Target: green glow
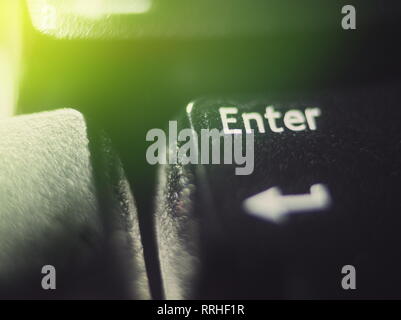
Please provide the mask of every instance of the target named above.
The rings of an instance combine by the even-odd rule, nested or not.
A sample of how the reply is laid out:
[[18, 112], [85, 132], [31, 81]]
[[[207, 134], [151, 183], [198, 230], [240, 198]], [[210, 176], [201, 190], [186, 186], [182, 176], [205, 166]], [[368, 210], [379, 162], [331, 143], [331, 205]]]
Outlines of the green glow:
[[307, 0], [310, 5], [306, 5], [301, 1], [295, 1], [288, 5], [288, 1], [276, 0], [254, 0], [250, 1], [238, 0], [131, 0], [27, 0], [30, 13], [34, 26], [43, 33], [59, 38], [77, 38], [86, 39], [90, 38], [103, 39], [129, 39], [147, 37], [192, 37], [197, 36], [214, 37], [235, 35], [252, 36], [291, 32], [313, 32], [333, 25], [333, 20], [338, 18], [338, 4], [334, 1], [321, 4], [321, 0]]
[[0, 117], [12, 115], [14, 113], [17, 96], [17, 82], [19, 79], [19, 67], [21, 48], [21, 28], [20, 1], [0, 1]]

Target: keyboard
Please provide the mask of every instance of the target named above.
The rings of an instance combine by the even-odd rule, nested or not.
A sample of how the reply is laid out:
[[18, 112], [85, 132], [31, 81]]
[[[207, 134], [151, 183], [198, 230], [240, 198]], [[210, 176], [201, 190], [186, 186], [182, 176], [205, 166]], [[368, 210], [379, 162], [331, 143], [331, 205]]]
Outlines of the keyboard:
[[399, 40], [401, 5], [396, 1], [276, 1], [224, 1], [98, 0], [29, 0], [0, 5], [0, 40], [0, 154], [0, 214], [4, 222], [0, 227], [0, 261], [0, 298], [94, 299], [368, 299], [401, 298], [401, 263], [399, 203], [401, 150], [400, 141], [401, 46]]

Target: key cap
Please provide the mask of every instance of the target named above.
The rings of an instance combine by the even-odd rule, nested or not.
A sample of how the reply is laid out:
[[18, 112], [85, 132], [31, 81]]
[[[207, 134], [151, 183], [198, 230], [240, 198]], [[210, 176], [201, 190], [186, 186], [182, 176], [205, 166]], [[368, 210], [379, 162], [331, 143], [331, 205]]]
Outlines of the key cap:
[[[149, 298], [149, 294], [134, 200], [122, 167], [107, 138], [92, 126], [88, 126], [82, 115], [76, 111], [67, 109], [0, 120], [0, 221], [0, 297], [5, 298], [44, 298], [49, 299], [80, 298]], [[41, 284], [48, 271], [45, 266], [55, 267], [55, 281], [45, 279], [45, 286], [51, 284], [50, 290], [45, 290]]]
[[[291, 30], [300, 25], [308, 29], [313, 28], [317, 21], [323, 23], [322, 27], [327, 27], [332, 20], [326, 18], [333, 15], [335, 6], [331, 4], [316, 6], [317, 0], [308, 0], [310, 5], [302, 4], [293, 4], [293, 8], [287, 8], [288, 4], [279, 3], [279, 1], [255, 1], [251, 4], [246, 3], [236, 0], [230, 2], [222, 1], [218, 3], [208, 0], [202, 2], [192, 1], [179, 1], [173, 0], [168, 3], [158, 0], [97, 0], [93, 1], [77, 0], [63, 2], [28, 0], [28, 4], [34, 25], [39, 31], [61, 38], [65, 37], [124, 38], [133, 38], [151, 36], [155, 37], [166, 36], [215, 36], [239, 34], [247, 35], [274, 32], [278, 29]], [[291, 9], [293, 19], [284, 19]]]
[[[172, 123], [166, 133], [174, 141], [175, 134], [182, 137], [177, 146], [169, 142], [166, 155], [179, 154], [177, 163], [160, 165], [156, 217], [156, 226], [164, 290], [168, 299], [203, 298], [301, 298], [305, 299], [326, 298], [366, 298], [401, 297], [401, 279], [399, 271], [401, 263], [399, 200], [401, 174], [399, 167], [401, 157], [399, 123], [401, 113], [398, 104], [400, 97], [400, 84], [389, 84], [381, 86], [311, 92], [199, 99], [189, 104], [181, 115], [177, 131]], [[224, 165], [224, 140], [228, 137], [241, 143], [243, 159], [232, 150]], [[224, 131], [220, 146], [213, 149], [211, 142], [219, 139], [202, 140], [202, 129]], [[353, 281], [345, 279], [343, 288], [343, 266], [352, 265], [356, 271], [356, 290], [352, 289]], [[253, 148], [246, 149], [246, 137], [250, 140], [252, 129], [254, 136], [254, 159], [250, 156]], [[182, 154], [193, 155], [189, 164], [182, 163]], [[213, 164], [213, 150], [221, 151]], [[209, 155], [202, 160], [204, 150], [209, 150]], [[189, 127], [194, 133], [181, 131]], [[159, 159], [169, 161], [162, 155]]]

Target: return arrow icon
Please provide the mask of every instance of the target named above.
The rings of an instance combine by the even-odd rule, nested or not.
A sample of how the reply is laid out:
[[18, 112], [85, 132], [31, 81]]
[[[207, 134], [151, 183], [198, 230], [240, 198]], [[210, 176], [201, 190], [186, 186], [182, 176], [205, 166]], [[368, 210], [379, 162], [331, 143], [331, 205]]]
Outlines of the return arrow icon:
[[250, 214], [267, 220], [276, 223], [281, 223], [288, 214], [310, 211], [318, 211], [326, 209], [330, 206], [331, 202], [330, 194], [325, 186], [321, 184], [316, 184], [311, 186], [309, 194], [293, 195], [283, 195], [278, 187], [273, 187], [265, 191], [246, 199], [243, 203], [245, 210]]

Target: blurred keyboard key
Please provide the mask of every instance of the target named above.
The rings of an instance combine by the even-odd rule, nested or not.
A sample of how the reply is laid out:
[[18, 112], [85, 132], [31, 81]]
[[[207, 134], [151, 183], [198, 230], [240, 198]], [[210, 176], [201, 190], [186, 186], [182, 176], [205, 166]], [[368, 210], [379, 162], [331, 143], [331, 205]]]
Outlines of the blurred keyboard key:
[[[178, 136], [185, 127], [192, 129], [197, 162], [162, 165], [160, 169], [156, 217], [161, 266], [166, 295], [168, 299], [195, 298], [285, 298], [320, 299], [331, 298], [401, 298], [401, 249], [400, 184], [401, 172], [399, 168], [401, 161], [399, 122], [401, 114], [399, 106], [401, 87], [397, 84], [381, 86], [305, 93], [272, 94], [261, 96], [208, 98], [196, 100], [183, 112], [178, 125]], [[202, 132], [206, 128], [226, 131], [220, 140], [220, 164], [202, 160], [203, 150]], [[223, 137], [242, 137], [243, 155], [248, 160], [239, 164], [233, 156], [231, 164], [223, 164]], [[342, 268], [347, 265], [355, 266], [357, 274], [357, 290], [344, 290], [341, 284]], [[254, 129], [254, 159], [246, 156], [251, 149], [245, 149], [245, 137], [250, 135]], [[235, 170], [249, 166], [248, 174], [241, 175]], [[187, 144], [189, 137], [178, 143], [178, 151]], [[176, 153], [177, 149], [171, 144], [166, 154]]]
[[[75, 110], [66, 110], [15, 117], [0, 120], [0, 204], [0, 258], [1, 262], [0, 277], [0, 298], [56, 299], [107, 298], [150, 298], [134, 200], [120, 162], [113, 151], [107, 138], [88, 125], [82, 115]], [[42, 269], [47, 265], [56, 269], [56, 290], [45, 290], [42, 286]]]

